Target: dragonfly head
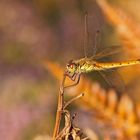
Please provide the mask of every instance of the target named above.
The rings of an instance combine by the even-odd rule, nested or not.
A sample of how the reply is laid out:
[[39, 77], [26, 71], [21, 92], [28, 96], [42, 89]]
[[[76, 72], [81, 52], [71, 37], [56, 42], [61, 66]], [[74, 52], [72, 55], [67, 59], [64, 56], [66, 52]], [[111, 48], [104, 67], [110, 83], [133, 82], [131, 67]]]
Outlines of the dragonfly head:
[[73, 60], [72, 60], [71, 60], [67, 63], [66, 68], [66, 72], [67, 76], [72, 77], [75, 73], [76, 75], [77, 65]]

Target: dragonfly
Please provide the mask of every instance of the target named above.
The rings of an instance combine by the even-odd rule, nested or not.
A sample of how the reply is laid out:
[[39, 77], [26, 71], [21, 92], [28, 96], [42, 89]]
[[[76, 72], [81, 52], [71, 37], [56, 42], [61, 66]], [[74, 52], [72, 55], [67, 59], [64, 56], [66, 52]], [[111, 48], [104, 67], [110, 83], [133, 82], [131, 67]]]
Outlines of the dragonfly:
[[[140, 59], [131, 60], [127, 61], [111, 62], [102, 62], [97, 59], [100, 59], [102, 57], [116, 54], [118, 51], [114, 46], [114, 49], [110, 52], [106, 53], [108, 52], [106, 50], [94, 55], [95, 56], [89, 57], [87, 57], [85, 53], [85, 57], [80, 59], [74, 60], [70, 60], [66, 65], [66, 70], [65, 74], [73, 81], [75, 81], [75, 83], [71, 85], [67, 86], [68, 87], [75, 86], [79, 83], [80, 79], [82, 73], [89, 73], [94, 71], [98, 71], [108, 83], [108, 80], [106, 80], [105, 75], [104, 76], [103, 71], [113, 70], [115, 68], [125, 67], [128, 66], [140, 64]], [[85, 34], [88, 35], [87, 28], [87, 14], [85, 17]], [[89, 42], [86, 39], [85, 43]], [[110, 82], [109, 83], [110, 85]]]

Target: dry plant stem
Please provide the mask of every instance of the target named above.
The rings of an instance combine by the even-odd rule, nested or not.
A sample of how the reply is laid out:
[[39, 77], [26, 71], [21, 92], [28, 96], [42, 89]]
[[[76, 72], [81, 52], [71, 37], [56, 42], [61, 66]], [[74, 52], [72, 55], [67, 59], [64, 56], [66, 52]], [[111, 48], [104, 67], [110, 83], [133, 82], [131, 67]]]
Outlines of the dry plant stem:
[[68, 110], [64, 110], [64, 107], [63, 109], [63, 113], [65, 113], [65, 126], [61, 131], [61, 133], [60, 131], [56, 138], [57, 140], [59, 138], [60, 139], [65, 132], [66, 132], [69, 127], [70, 129], [71, 124], [71, 120], [69, 111]]
[[61, 82], [59, 93], [58, 102], [58, 104], [56, 116], [55, 126], [53, 134], [53, 136], [52, 140], [56, 140], [56, 138], [59, 132], [59, 130], [61, 119], [63, 108], [64, 98], [64, 94], [63, 96], [64, 92], [64, 85], [66, 77], [65, 73], [63, 76], [62, 84]]
[[84, 93], [82, 93], [78, 95], [70, 100], [64, 105], [63, 109], [64, 109], [70, 104], [76, 100], [84, 96]]

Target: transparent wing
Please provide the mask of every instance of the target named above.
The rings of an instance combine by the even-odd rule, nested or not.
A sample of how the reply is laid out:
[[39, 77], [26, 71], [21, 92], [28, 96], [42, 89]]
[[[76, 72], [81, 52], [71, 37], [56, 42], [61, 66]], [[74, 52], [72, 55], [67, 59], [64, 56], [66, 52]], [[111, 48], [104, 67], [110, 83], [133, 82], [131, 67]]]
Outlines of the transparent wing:
[[122, 48], [123, 47], [117, 46], [113, 46], [109, 47], [106, 47], [108, 48], [104, 49], [98, 53], [96, 54], [94, 54], [96, 55], [92, 57], [92, 59], [96, 59], [96, 60], [106, 57], [119, 54], [123, 51]]
[[120, 93], [121, 93], [125, 91], [125, 86], [124, 82], [122, 78], [118, 72], [117, 70], [112, 69], [110, 70], [102, 71], [98, 71], [99, 73], [104, 79], [107, 83], [107, 85], [108, 83], [110, 87], [111, 85], [111, 87], [117, 89], [115, 90], [119, 92]]

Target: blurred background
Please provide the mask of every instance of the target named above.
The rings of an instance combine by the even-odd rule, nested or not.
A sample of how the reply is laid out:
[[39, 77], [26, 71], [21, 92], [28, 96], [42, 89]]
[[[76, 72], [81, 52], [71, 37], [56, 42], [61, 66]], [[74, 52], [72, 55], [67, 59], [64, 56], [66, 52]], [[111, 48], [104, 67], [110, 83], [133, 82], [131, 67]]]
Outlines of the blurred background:
[[[94, 50], [95, 40], [98, 42], [99, 50], [102, 50], [109, 46], [116, 45], [121, 46], [122, 52], [116, 57], [120, 60], [127, 60], [140, 58], [140, 16], [139, 12], [140, 5], [139, 0], [128, 0], [124, 1], [120, 0], [117, 1], [113, 0], [104, 1], [106, 0], [43, 0], [1, 0], [0, 3], [0, 139], [7, 140], [31, 140], [36, 139], [36, 136], [41, 135], [46, 135], [51, 136], [53, 131], [57, 101], [58, 90], [60, 81], [53, 77], [49, 71], [44, 68], [41, 62], [47, 59], [48, 61], [59, 63], [63, 69], [65, 65], [70, 59], [77, 59], [84, 56], [84, 22], [85, 10], [88, 14], [89, 44], [86, 50], [87, 54], [91, 56]], [[119, 72], [127, 88], [126, 92], [133, 100], [136, 105], [140, 100], [140, 68], [138, 65], [133, 67], [119, 69]], [[77, 120], [83, 119], [82, 127], [88, 123], [86, 119], [87, 116], [82, 111], [83, 117], [77, 117]], [[100, 30], [100, 33], [97, 39], [95, 39], [96, 30]], [[73, 104], [72, 110], [77, 111], [80, 109]], [[103, 79], [99, 79], [99, 83], [103, 81]], [[114, 55], [112, 58], [116, 58]], [[90, 76], [95, 77], [91, 74]]]

